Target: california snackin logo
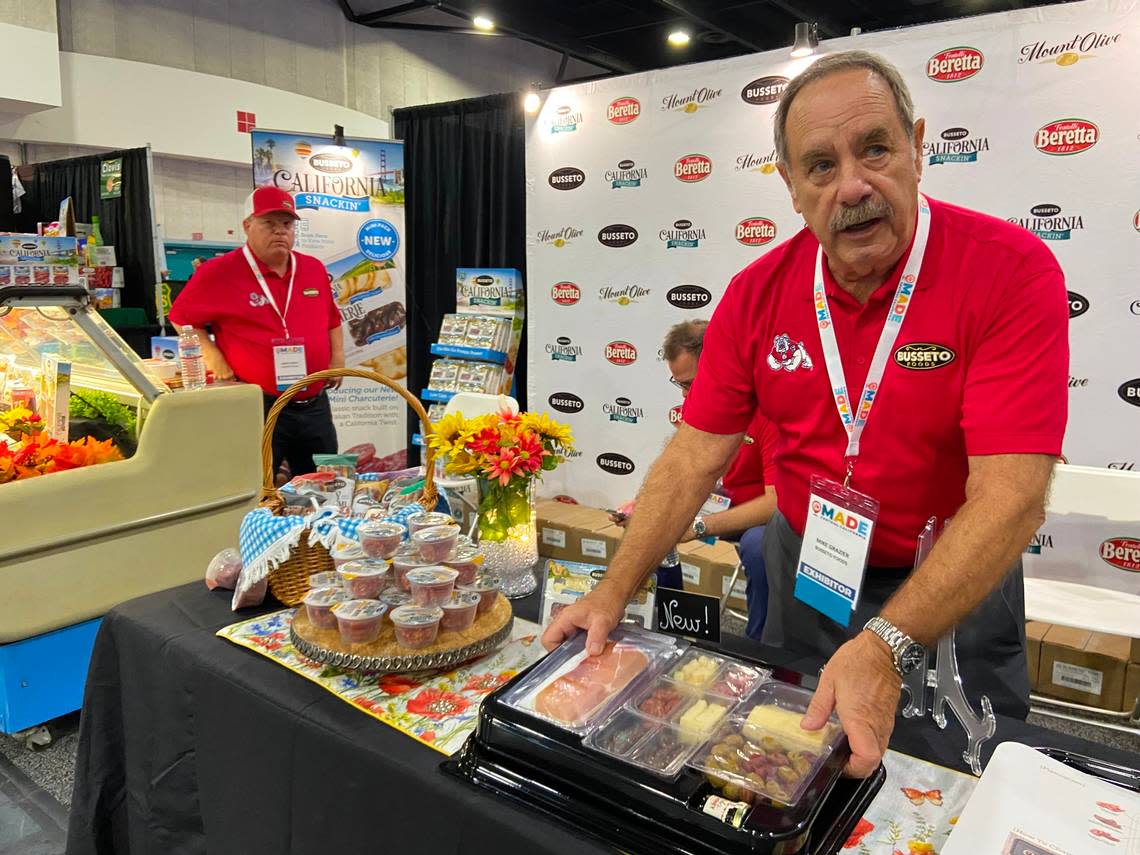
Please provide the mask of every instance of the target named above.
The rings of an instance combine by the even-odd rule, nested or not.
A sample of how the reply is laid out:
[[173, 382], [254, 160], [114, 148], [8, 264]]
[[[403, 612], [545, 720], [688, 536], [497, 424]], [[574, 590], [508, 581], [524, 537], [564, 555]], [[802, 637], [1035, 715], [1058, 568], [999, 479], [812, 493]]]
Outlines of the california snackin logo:
[[759, 106], [773, 104], [779, 101], [782, 94], [790, 82], [789, 78], [781, 76], [766, 76], [752, 81], [744, 86], [741, 91], [741, 99], [746, 103]]
[[738, 242], [747, 246], [762, 246], [774, 240], [777, 233], [776, 225], [771, 219], [760, 217], [752, 217], [740, 221], [735, 228], [735, 237]]
[[662, 98], [661, 111], [674, 111], [692, 114], [703, 108], [707, 108], [721, 96], [722, 90], [708, 87], [700, 87], [687, 94], [679, 93], [671, 93]]
[[607, 403], [603, 405], [602, 409], [610, 421], [622, 422], [630, 424], [637, 424], [638, 420], [644, 418], [644, 412], [643, 408], [633, 406], [631, 400], [626, 397], [617, 397], [613, 403]]
[[1130, 537], [1118, 537], [1103, 541], [1099, 549], [1099, 555], [1105, 562], [1119, 569], [1130, 572], [1140, 572], [1140, 540]]
[[627, 366], [633, 363], [637, 360], [637, 351], [635, 346], [627, 341], [617, 340], [605, 345], [604, 354], [605, 359], [612, 364], [619, 366]]
[[870, 526], [868, 522], [852, 512], [848, 511], [841, 507], [818, 499], [813, 499], [811, 503], [811, 511], [813, 516], [829, 522], [854, 534], [861, 538], [866, 539], [870, 533]]
[[571, 339], [565, 336], [561, 336], [556, 339], [555, 343], [546, 345], [545, 350], [550, 356], [553, 361], [563, 361], [576, 362], [577, 358], [582, 355], [582, 347], [573, 344]]
[[566, 246], [574, 240], [582, 236], [583, 232], [582, 230], [572, 226], [565, 226], [556, 231], [545, 229], [540, 230], [536, 236], [538, 243], [560, 248]]
[[712, 160], [704, 154], [689, 154], [678, 159], [674, 166], [674, 177], [685, 183], [695, 183], [705, 179], [712, 173]]
[[1073, 232], [1084, 230], [1082, 215], [1071, 215], [1060, 216], [1062, 209], [1058, 205], [1050, 203], [1037, 204], [1031, 208], [1029, 217], [1012, 217], [1007, 220], [1023, 227], [1045, 240], [1070, 240]]
[[1098, 126], [1090, 121], [1082, 118], [1068, 118], [1050, 122], [1037, 130], [1034, 137], [1034, 145], [1037, 150], [1045, 154], [1062, 156], [1077, 154], [1092, 148], [1099, 140], [1100, 135]]
[[632, 188], [640, 187], [642, 181], [647, 178], [648, 171], [645, 167], [638, 168], [634, 161], [629, 159], [625, 159], [617, 163], [617, 168], [613, 170], [607, 170], [604, 174], [605, 181], [611, 185], [611, 189]]
[[982, 136], [970, 138], [970, 133], [966, 128], [952, 127], [941, 132], [941, 141], [927, 141], [923, 143], [923, 155], [928, 158], [929, 165], [952, 163], [973, 163], [977, 161], [979, 153], [989, 151], [988, 137]]
[[949, 364], [955, 360], [956, 356], [955, 352], [949, 348], [942, 345], [927, 343], [911, 343], [899, 347], [894, 354], [894, 362], [904, 368], [915, 370], [929, 370], [942, 367]]
[[554, 110], [554, 114], [549, 120], [549, 134], [574, 132], [583, 121], [583, 113], [574, 110], [568, 105], [561, 105]]
[[632, 304], [649, 295], [651, 290], [635, 285], [627, 285], [621, 289], [605, 286], [599, 289], [599, 299], [604, 302], [608, 302], [623, 306]]
[[958, 46], [941, 51], [930, 58], [927, 62], [926, 73], [928, 78], [937, 82], [959, 82], [970, 78], [979, 73], [984, 64], [984, 54], [975, 47]]
[[736, 157], [734, 171], [738, 172], [747, 171], [752, 171], [767, 175], [776, 174], [777, 153], [773, 150], [763, 154], [755, 152], [747, 152]]
[[574, 305], [579, 302], [581, 295], [581, 289], [574, 283], [567, 281], [563, 281], [553, 285], [551, 289], [551, 298], [557, 305], [568, 306]]
[[1075, 65], [1080, 59], [1090, 58], [1096, 55], [1092, 52], [1113, 46], [1119, 42], [1122, 34], [1108, 34], [1095, 31], [1077, 35], [1067, 42], [1053, 44], [1042, 40], [1021, 46], [1018, 64], [1032, 63], [1053, 64], [1063, 67]]
[[706, 239], [706, 231], [702, 228], [696, 228], [690, 219], [679, 219], [674, 223], [672, 228], [663, 229], [659, 230], [659, 239], [666, 244], [666, 249], [679, 248], [698, 248], [701, 240]]
[[607, 120], [611, 123], [617, 125], [625, 125], [634, 121], [641, 115], [641, 104], [636, 98], [629, 96], [616, 99], [607, 106]]
[[548, 180], [549, 185], [554, 189], [566, 191], [575, 189], [582, 186], [585, 182], [586, 178], [585, 174], [581, 169], [567, 166], [557, 169], [550, 173]]

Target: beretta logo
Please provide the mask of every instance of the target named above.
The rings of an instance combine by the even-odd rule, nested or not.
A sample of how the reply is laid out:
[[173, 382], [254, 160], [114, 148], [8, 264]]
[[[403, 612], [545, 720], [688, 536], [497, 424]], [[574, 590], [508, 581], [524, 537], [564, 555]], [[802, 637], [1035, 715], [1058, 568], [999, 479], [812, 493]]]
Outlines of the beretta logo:
[[598, 241], [605, 246], [615, 248], [628, 247], [637, 241], [638, 233], [636, 229], [626, 224], [611, 224], [601, 229], [598, 234]]
[[607, 107], [607, 120], [613, 124], [622, 125], [628, 124], [634, 121], [641, 115], [641, 103], [634, 97], [627, 96], [613, 100]]
[[1064, 216], [1060, 216], [1062, 209], [1058, 205], [1050, 203], [1037, 204], [1031, 208], [1029, 217], [1010, 217], [1009, 221], [1029, 230], [1044, 240], [1070, 240], [1074, 231], [1079, 231], [1084, 229], [1082, 216], [1069, 214]]
[[688, 183], [694, 183], [704, 180], [712, 173], [712, 163], [710, 158], [702, 154], [689, 154], [680, 158], [675, 162], [674, 175], [680, 181]]
[[929, 79], [939, 82], [957, 82], [968, 79], [979, 73], [984, 64], [984, 54], [974, 47], [958, 46], [941, 51], [930, 58], [927, 62], [926, 72]]
[[752, 81], [744, 86], [741, 92], [741, 97], [744, 102], [753, 105], [768, 105], [778, 102], [783, 92], [791, 81], [787, 78], [782, 76], [767, 76]]
[[668, 415], [669, 423], [674, 426], [683, 422], [683, 409], [682, 405], [676, 405], [670, 409]]
[[693, 114], [704, 108], [708, 107], [721, 96], [722, 89], [713, 89], [709, 87], [700, 87], [689, 93], [673, 93], [662, 97], [661, 111], [677, 111], [689, 114]]
[[549, 130], [550, 134], [561, 133], [567, 133], [576, 131], [583, 120], [583, 115], [568, 105], [562, 105], [554, 109], [549, 122]]
[[562, 190], [573, 190], [583, 185], [586, 179], [585, 173], [582, 170], [575, 167], [563, 167], [552, 171], [548, 177], [548, 182], [553, 189]]
[[604, 413], [608, 415], [609, 421], [613, 421], [636, 424], [640, 418], [644, 418], [644, 412], [643, 408], [632, 406], [631, 400], [626, 397], [617, 397], [613, 403], [605, 403], [602, 408]]
[[617, 340], [606, 344], [604, 351], [604, 355], [607, 361], [615, 365], [622, 366], [626, 366], [635, 362], [637, 358], [637, 351], [634, 345], [624, 340]]
[[559, 412], [568, 413], [576, 413], [584, 410], [584, 403], [582, 399], [573, 393], [565, 392], [555, 392], [548, 397], [548, 402], [551, 407]]
[[897, 364], [905, 368], [915, 370], [929, 370], [942, 367], [954, 361], [956, 355], [954, 351], [942, 345], [927, 343], [912, 343], [899, 347], [894, 354], [894, 359]]
[[660, 229], [658, 238], [665, 243], [667, 249], [676, 248], [698, 248], [700, 241], [706, 238], [706, 231], [702, 228], [696, 228], [690, 219], [680, 219], [675, 221], [672, 228]]
[[711, 292], [705, 288], [694, 284], [683, 284], [670, 289], [666, 295], [666, 300], [673, 306], [684, 309], [697, 309], [702, 308], [710, 304], [712, 300]]
[[1095, 31], [1076, 35], [1067, 42], [1055, 43], [1040, 41], [1024, 45], [1020, 48], [1019, 64], [1035, 62], [1046, 64], [1055, 64], [1062, 67], [1074, 65], [1081, 59], [1095, 56], [1094, 51], [1113, 46], [1119, 42], [1122, 34], [1108, 34]]
[[734, 172], [753, 171], [768, 175], [775, 174], [776, 170], [777, 153], [773, 150], [766, 153], [749, 152], [736, 156]]
[[1100, 546], [1099, 555], [1105, 562], [1119, 569], [1131, 572], [1140, 572], [1140, 540], [1130, 537], [1118, 537], [1105, 540]]
[[582, 236], [583, 232], [582, 230], [572, 226], [565, 226], [556, 231], [545, 229], [540, 230], [537, 234], [537, 239], [539, 243], [561, 248]]
[[1078, 317], [1087, 312], [1089, 308], [1089, 302], [1087, 298], [1076, 292], [1068, 291], [1069, 313], [1070, 319]]
[[598, 455], [596, 459], [597, 466], [610, 474], [621, 475], [627, 475], [633, 473], [635, 466], [632, 460], [625, 456], [619, 453], [607, 452]]
[[616, 169], [605, 171], [605, 180], [611, 184], [611, 189], [630, 188], [640, 187], [642, 181], [647, 178], [648, 169], [637, 167], [634, 161], [629, 159], [624, 159], [618, 163]]
[[1118, 388], [1118, 394], [1122, 400], [1134, 406], [1140, 407], [1140, 378], [1136, 378], [1125, 382]]
[[963, 127], [951, 127], [941, 132], [941, 141], [931, 140], [923, 142], [923, 155], [929, 158], [928, 164], [933, 165], [952, 163], [972, 163], [977, 161], [979, 152], [989, 151], [989, 142], [986, 136], [971, 137], [969, 130]]
[[1051, 155], [1072, 155], [1086, 151], [1094, 146], [1099, 140], [1100, 135], [1098, 126], [1090, 121], [1079, 118], [1067, 118], [1048, 123], [1037, 130], [1034, 139], [1035, 148], [1040, 152]]
[[315, 169], [322, 172], [336, 174], [345, 173], [353, 170], [354, 164], [350, 158], [342, 155], [330, 153], [318, 153], [309, 158], [310, 165]]
[[553, 361], [565, 361], [576, 362], [578, 356], [582, 356], [582, 347], [573, 344], [571, 339], [565, 336], [561, 336], [556, 339], [555, 343], [546, 345], [545, 349]]
[[564, 306], [570, 306], [578, 303], [581, 297], [581, 289], [574, 283], [567, 281], [563, 281], [553, 285], [551, 289], [551, 298], [556, 304]]
[[735, 227], [735, 236], [737, 241], [747, 246], [761, 246], [771, 242], [776, 237], [777, 231], [775, 223], [768, 218], [754, 217], [740, 221]]
[[637, 285], [627, 285], [620, 289], [609, 286], [605, 286], [599, 289], [599, 299], [605, 302], [609, 302], [624, 306], [637, 302], [651, 293], [651, 289], [643, 288]]

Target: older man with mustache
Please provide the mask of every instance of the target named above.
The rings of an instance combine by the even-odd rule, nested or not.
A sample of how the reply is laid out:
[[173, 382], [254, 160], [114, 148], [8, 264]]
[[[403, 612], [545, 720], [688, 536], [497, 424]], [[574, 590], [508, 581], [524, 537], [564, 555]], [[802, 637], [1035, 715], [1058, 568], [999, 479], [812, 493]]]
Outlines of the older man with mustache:
[[[763, 639], [826, 663], [814, 699], [800, 726], [813, 731], [835, 710], [853, 749], [847, 772], [866, 777], [878, 766], [893, 729], [902, 675], [919, 666], [923, 650], [955, 626], [966, 695], [988, 694], [998, 712], [1023, 718], [1029, 709], [1020, 554], [1040, 524], [1050, 473], [1061, 448], [1067, 414], [1067, 298], [1062, 272], [1049, 250], [1033, 234], [1001, 220], [920, 195], [924, 126], [898, 69], [873, 54], [850, 50], [820, 59], [787, 86], [775, 116], [779, 171], [807, 228], [738, 273], [712, 319], [696, 379], [684, 409], [684, 424], [645, 480], [635, 517], [606, 576], [591, 595], [563, 611], [542, 637], [549, 647], [581, 629], [597, 651], [637, 585], [684, 530], [738, 446], [742, 432], [757, 409], [777, 425], [776, 486], [779, 507], [764, 536], [771, 604]], [[929, 517], [954, 520], [922, 564], [914, 567], [916, 541]]]

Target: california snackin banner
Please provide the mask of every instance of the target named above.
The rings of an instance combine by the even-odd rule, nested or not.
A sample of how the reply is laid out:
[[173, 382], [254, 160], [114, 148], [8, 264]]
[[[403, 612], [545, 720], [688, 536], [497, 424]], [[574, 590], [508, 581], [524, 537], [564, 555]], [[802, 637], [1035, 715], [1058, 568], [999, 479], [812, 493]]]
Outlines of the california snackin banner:
[[[344, 324], [345, 365], [377, 371], [397, 381], [406, 378], [406, 309], [403, 237], [405, 228], [403, 144], [398, 142], [349, 139], [337, 146], [329, 136], [257, 130], [251, 132], [255, 186], [275, 186], [293, 194], [301, 218], [297, 226], [296, 250], [318, 257], [327, 269]], [[384, 468], [401, 468], [406, 458], [404, 430], [406, 404], [395, 392], [372, 382], [350, 378], [330, 395], [341, 450], [363, 443], [373, 443]]]
[[[786, 49], [554, 89], [527, 128], [529, 406], [556, 411], [574, 430], [580, 455], [544, 479], [543, 491], [609, 507], [633, 495], [679, 419], [680, 396], [659, 351], [668, 326], [685, 319], [710, 318], [732, 275], [803, 228], [776, 169], [772, 122], [781, 92], [813, 59], [791, 60]], [[1072, 463], [1140, 471], [1140, 134], [1132, 82], [1140, 78], [1140, 3], [1091, 0], [829, 41], [821, 50], [865, 49], [882, 54], [899, 67], [913, 92], [917, 114], [926, 118], [921, 190], [932, 197], [1016, 222], [1045, 240], [1065, 270], [1069, 290], [1071, 351], [1070, 416], [1064, 452]], [[910, 367], [935, 368], [951, 355], [935, 350], [895, 354]]]

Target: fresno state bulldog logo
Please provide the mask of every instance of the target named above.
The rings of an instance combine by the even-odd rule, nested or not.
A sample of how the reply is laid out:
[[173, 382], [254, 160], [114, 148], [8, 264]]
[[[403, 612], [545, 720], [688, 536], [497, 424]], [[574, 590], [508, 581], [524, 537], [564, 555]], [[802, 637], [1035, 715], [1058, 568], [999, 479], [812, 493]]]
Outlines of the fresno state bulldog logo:
[[802, 341], [798, 342], [793, 342], [787, 333], [775, 336], [773, 347], [767, 358], [767, 363], [772, 370], [793, 372], [799, 369], [812, 370], [813, 364]]
[[264, 295], [251, 291], [249, 295], [249, 305], [253, 308], [257, 308], [268, 304], [268, 301]]

